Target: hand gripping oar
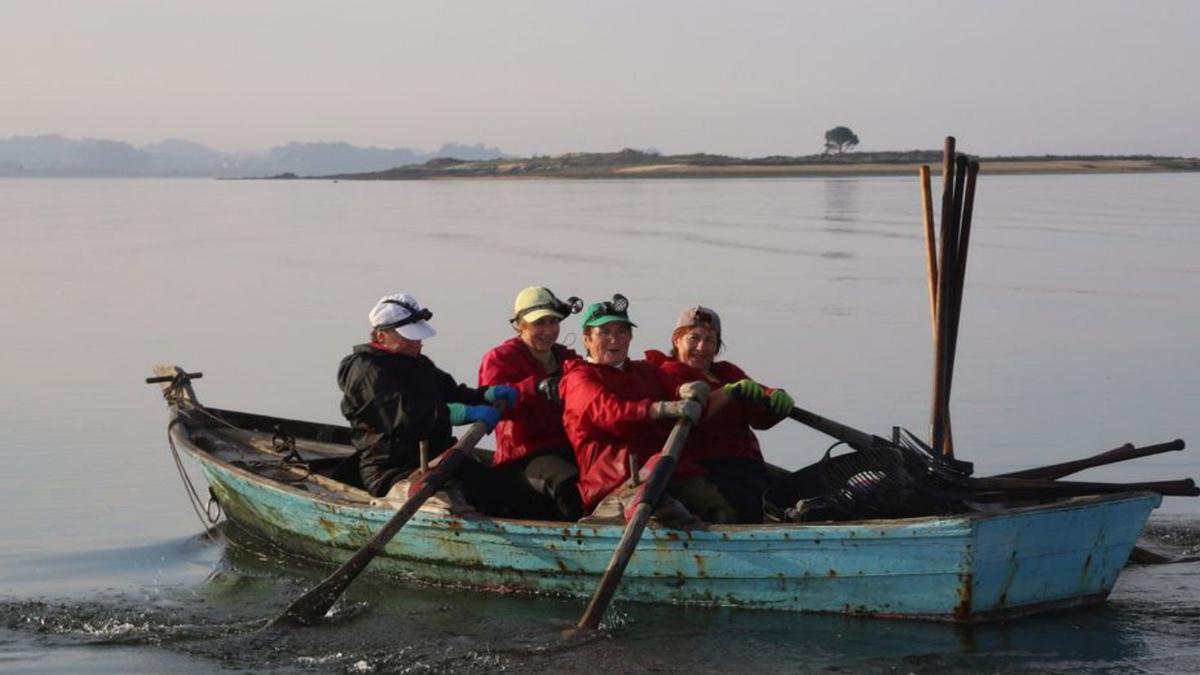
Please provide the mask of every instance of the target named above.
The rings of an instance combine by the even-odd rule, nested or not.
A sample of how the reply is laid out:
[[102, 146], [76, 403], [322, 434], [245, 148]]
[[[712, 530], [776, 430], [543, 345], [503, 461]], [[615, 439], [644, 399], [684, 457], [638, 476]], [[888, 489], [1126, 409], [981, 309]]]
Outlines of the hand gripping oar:
[[319, 584], [294, 601], [272, 624], [312, 625], [321, 619], [353, 581], [383, 549], [386, 545], [419, 509], [452, 475], [456, 469], [468, 456], [476, 444], [488, 431], [483, 422], [476, 422], [470, 426], [457, 443], [439, 457], [440, 461], [429, 471], [421, 474], [409, 489], [409, 496], [396, 513], [379, 531], [376, 535], [348, 560]]
[[625, 570], [636, 548], [642, 533], [667, 486], [683, 449], [691, 424], [690, 420], [685, 417], [678, 420], [669, 435], [659, 460], [654, 467], [650, 477], [640, 495], [634, 514], [630, 519], [597, 588], [592, 597], [586, 610], [577, 625], [576, 630], [596, 630], [614, 595]]

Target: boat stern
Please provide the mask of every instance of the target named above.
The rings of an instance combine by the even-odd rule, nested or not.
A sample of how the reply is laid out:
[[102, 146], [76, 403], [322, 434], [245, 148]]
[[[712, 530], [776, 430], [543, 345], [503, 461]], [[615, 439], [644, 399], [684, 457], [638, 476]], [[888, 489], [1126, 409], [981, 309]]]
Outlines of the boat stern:
[[969, 622], [1029, 615], [1055, 609], [1101, 603], [1111, 591], [1153, 509], [1161, 504], [1161, 496], [1153, 493], [1126, 493], [1113, 495], [1074, 498], [1053, 507], [1039, 506], [1013, 510], [977, 518], [975, 526], [969, 565], [959, 579], [958, 603], [954, 609], [955, 621]]

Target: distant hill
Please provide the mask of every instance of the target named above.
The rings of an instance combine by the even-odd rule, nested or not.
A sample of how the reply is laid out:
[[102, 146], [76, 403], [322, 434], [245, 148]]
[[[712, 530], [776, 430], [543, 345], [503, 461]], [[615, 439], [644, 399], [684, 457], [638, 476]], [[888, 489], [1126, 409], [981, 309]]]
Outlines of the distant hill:
[[73, 139], [57, 135], [17, 136], [0, 139], [0, 176], [38, 176], [223, 177], [259, 177], [283, 174], [314, 175], [381, 171], [407, 165], [420, 164], [437, 157], [453, 156], [470, 160], [488, 160], [505, 156], [499, 149], [480, 144], [470, 145], [447, 143], [432, 153], [408, 148], [363, 148], [342, 142], [291, 143], [261, 152], [227, 153], [202, 144], [180, 139], [169, 139], [139, 147], [120, 141], [87, 138]]

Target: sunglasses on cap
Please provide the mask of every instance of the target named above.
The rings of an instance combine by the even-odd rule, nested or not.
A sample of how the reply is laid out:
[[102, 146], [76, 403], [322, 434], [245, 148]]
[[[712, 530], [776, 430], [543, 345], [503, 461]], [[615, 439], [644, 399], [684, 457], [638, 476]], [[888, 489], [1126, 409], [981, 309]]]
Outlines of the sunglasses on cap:
[[570, 296], [565, 302], [559, 299], [548, 289], [546, 289], [550, 296], [550, 300], [546, 302], [537, 304], [524, 308], [510, 319], [511, 322], [516, 323], [526, 315], [534, 311], [547, 309], [563, 316], [579, 313], [583, 308], [583, 301], [579, 298], [575, 296]]
[[407, 302], [399, 300], [389, 299], [382, 301], [386, 304], [393, 304], [398, 305], [409, 312], [410, 315], [398, 321], [379, 325], [374, 327], [375, 329], [384, 330], [392, 329], [419, 322], [431, 319], [433, 315], [429, 309], [425, 308], [418, 309], [413, 305]]
[[692, 319], [693, 325], [702, 323], [713, 324], [717, 323], [714, 315], [710, 312], [698, 309], [693, 312]]

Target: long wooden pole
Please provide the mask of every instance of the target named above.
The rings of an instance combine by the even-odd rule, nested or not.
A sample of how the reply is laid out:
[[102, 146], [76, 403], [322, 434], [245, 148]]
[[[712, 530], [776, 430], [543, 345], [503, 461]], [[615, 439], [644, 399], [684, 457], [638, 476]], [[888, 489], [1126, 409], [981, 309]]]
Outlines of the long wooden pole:
[[[949, 339], [947, 343], [944, 403], [948, 406], [953, 380], [958, 332], [965, 285], [965, 276], [970, 238], [975, 188], [980, 165], [977, 161], [968, 162], [965, 156], [958, 159], [958, 176], [966, 173], [964, 190], [961, 202], [955, 205], [960, 209], [955, 275], [952, 281], [953, 292], [952, 297], [953, 306], [949, 308]], [[952, 454], [952, 444], [947, 454]], [[949, 438], [949, 427], [947, 423], [947, 433]]]
[[954, 450], [951, 416], [949, 405], [952, 388], [957, 336], [958, 317], [962, 300], [965, 259], [965, 248], [963, 240], [963, 209], [969, 162], [965, 155], [959, 155], [956, 160], [955, 183], [953, 193], [951, 228], [951, 253], [942, 272], [947, 277], [946, 292], [938, 296], [944, 300], [939, 303], [939, 315], [944, 314], [944, 333], [942, 337], [942, 380], [940, 401], [942, 425], [941, 444], [932, 446], [946, 456], [953, 456]]
[[982, 491], [1019, 492], [1028, 494], [1063, 495], [1082, 495], [1105, 494], [1135, 491], [1150, 491], [1169, 496], [1200, 496], [1200, 490], [1190, 478], [1177, 480], [1131, 483], [1077, 482], [1035, 479], [989, 477], [991, 478], [968, 478], [963, 480], [967, 488]]
[[1170, 442], [1137, 448], [1128, 443], [1120, 447], [1087, 458], [992, 476], [998, 478], [1016, 478], [1054, 480], [1077, 472], [1096, 467], [1162, 453], [1184, 450], [1185, 444], [1181, 438]]
[[952, 289], [951, 282], [955, 277], [955, 260], [957, 253], [957, 214], [955, 208], [955, 194], [958, 190], [955, 179], [954, 137], [948, 136], [945, 143], [945, 152], [943, 164], [943, 196], [941, 220], [936, 332], [934, 350], [934, 372], [931, 411], [931, 446], [936, 450], [942, 450], [945, 436], [947, 407], [945, 403], [946, 369], [946, 356], [950, 331], [948, 307], [952, 306]]
[[931, 190], [930, 169], [929, 165], [922, 165], [920, 169], [921, 195], [925, 236], [927, 266], [928, 274], [928, 292], [930, 308], [931, 331], [935, 340], [937, 329], [937, 305], [938, 265], [936, 245], [936, 238]]

